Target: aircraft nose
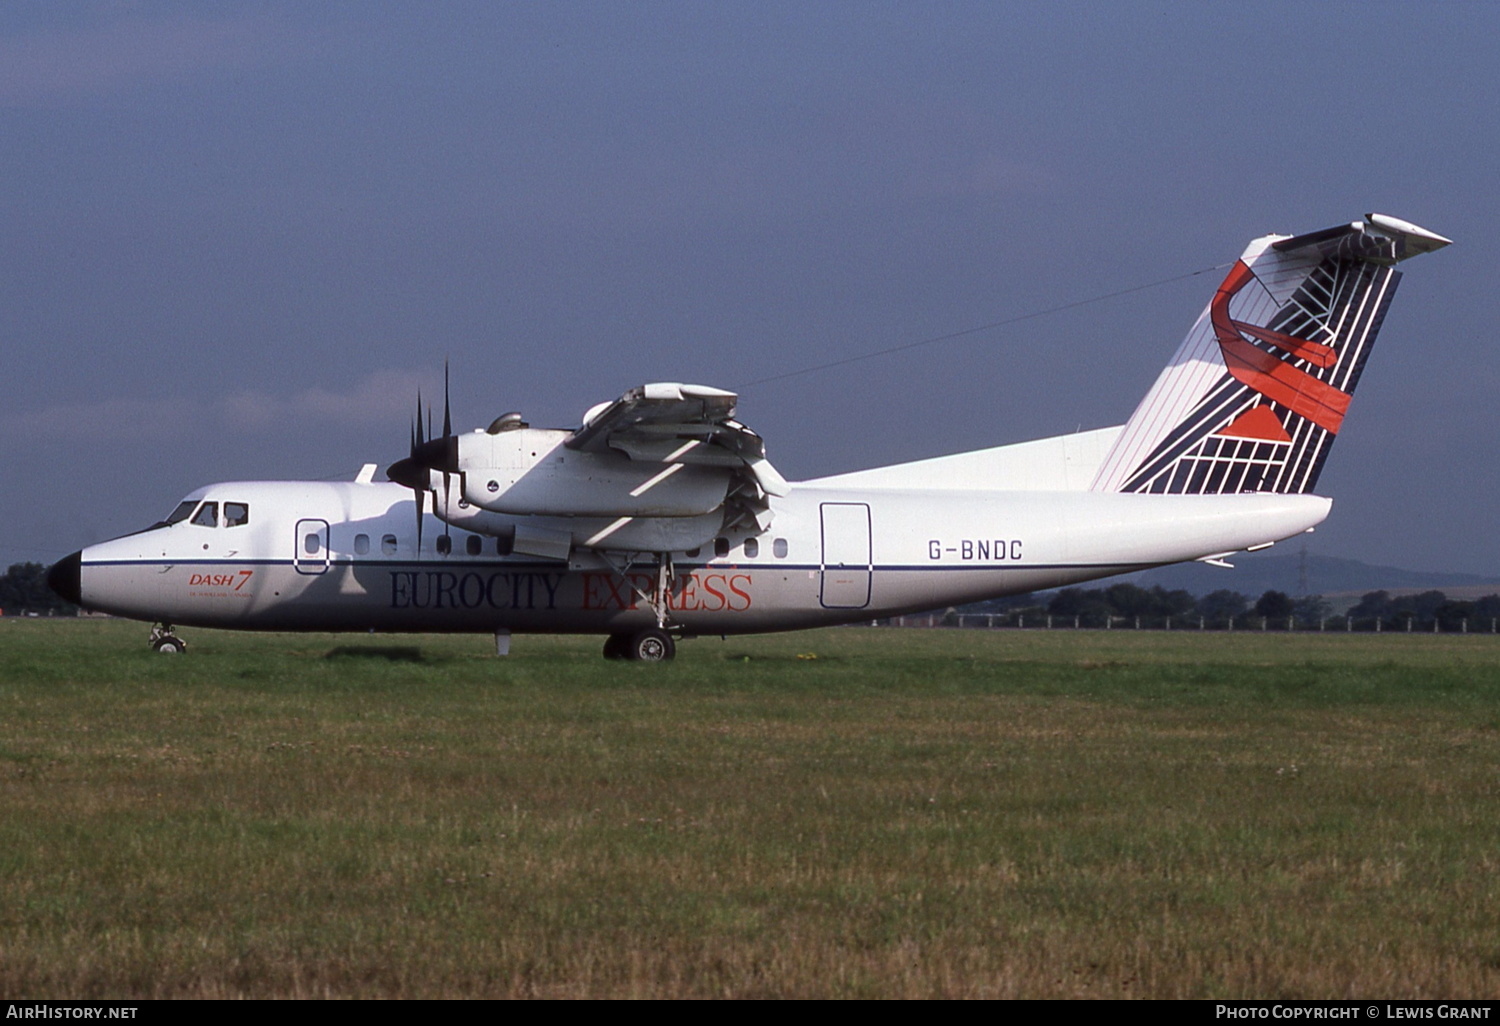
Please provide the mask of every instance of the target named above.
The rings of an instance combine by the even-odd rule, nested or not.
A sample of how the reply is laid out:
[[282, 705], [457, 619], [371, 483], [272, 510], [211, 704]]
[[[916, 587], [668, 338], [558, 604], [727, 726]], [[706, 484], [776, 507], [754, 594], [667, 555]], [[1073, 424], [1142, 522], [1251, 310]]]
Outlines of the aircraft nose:
[[46, 579], [49, 588], [64, 599], [77, 605], [81, 605], [81, 550], [61, 558], [50, 570]]

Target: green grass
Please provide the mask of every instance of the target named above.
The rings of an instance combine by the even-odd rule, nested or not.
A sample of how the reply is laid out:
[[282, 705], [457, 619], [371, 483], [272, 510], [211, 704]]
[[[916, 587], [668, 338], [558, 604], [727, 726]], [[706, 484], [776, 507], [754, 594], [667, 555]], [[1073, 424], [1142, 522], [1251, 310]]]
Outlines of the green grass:
[[488, 638], [250, 635], [190, 630], [186, 657], [151, 654], [138, 623], [0, 621], [0, 993], [25, 997], [434, 996], [803, 996], [1492, 997], [1500, 988], [1500, 639], [1488, 637], [845, 630], [684, 643], [671, 666], [605, 663], [595, 639], [516, 638], [511, 658], [494, 659]]

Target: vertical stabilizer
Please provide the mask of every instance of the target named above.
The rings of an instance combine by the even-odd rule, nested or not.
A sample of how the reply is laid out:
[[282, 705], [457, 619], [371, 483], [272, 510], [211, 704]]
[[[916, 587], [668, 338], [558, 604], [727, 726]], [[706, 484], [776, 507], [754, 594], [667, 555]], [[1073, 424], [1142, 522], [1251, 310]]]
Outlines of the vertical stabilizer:
[[1371, 213], [1366, 220], [1293, 237], [1271, 235], [1253, 241], [1235, 263], [1173, 358], [1123, 429], [1093, 483], [1092, 490], [1176, 494], [1303, 493], [1314, 487], [1401, 275], [1394, 266], [1398, 261], [1450, 244], [1447, 239], [1398, 219]]

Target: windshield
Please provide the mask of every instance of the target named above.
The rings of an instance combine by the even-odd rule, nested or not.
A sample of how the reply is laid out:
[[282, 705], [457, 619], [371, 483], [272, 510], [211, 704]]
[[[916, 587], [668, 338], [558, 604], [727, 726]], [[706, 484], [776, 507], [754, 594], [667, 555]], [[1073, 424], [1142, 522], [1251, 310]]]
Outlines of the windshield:
[[198, 507], [200, 500], [192, 499], [182, 501], [165, 520], [159, 521], [137, 531], [131, 532], [121, 537], [128, 537], [134, 535], [165, 528], [180, 522], [185, 519]]
[[194, 499], [184, 501], [179, 504], [163, 523], [169, 525], [177, 523], [187, 518], [197, 506], [199, 500]]

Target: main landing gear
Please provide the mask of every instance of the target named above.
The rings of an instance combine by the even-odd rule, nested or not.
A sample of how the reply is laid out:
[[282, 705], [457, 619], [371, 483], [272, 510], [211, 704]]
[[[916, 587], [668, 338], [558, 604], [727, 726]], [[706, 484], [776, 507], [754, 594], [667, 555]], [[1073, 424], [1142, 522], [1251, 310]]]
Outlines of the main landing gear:
[[660, 628], [650, 628], [631, 634], [617, 634], [609, 636], [604, 645], [603, 654], [606, 659], [623, 659], [646, 662], [662, 662], [670, 660], [675, 656], [675, 641], [671, 634]]
[[666, 662], [675, 657], [675, 639], [668, 626], [670, 617], [669, 598], [674, 577], [674, 572], [670, 552], [655, 553], [655, 565], [652, 569], [649, 587], [643, 587], [638, 574], [631, 573], [636, 561], [633, 557], [621, 565], [606, 557], [602, 557], [605, 565], [627, 585], [637, 600], [651, 609], [656, 619], [656, 626], [629, 633], [611, 634], [604, 644], [603, 654], [606, 659], [622, 659], [645, 662]]
[[174, 634], [172, 624], [163, 623], [153, 626], [150, 636], [150, 645], [158, 653], [174, 655], [186, 653], [186, 643]]

